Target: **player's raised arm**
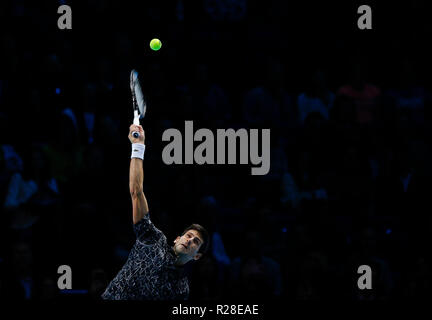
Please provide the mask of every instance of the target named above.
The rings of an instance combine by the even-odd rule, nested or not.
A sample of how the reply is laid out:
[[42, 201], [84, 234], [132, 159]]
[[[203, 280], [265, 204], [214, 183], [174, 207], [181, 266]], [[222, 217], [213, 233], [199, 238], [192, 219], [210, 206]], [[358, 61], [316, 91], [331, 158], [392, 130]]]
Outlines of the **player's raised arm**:
[[[141, 220], [149, 211], [147, 201], [143, 192], [143, 179], [144, 175], [143, 168], [143, 160], [145, 147], [144, 143], [145, 137], [143, 128], [139, 125], [131, 125], [129, 129], [129, 139], [132, 144], [132, 152], [130, 166], [130, 173], [129, 182], [130, 192], [132, 200], [133, 216], [133, 223], [135, 224]], [[139, 137], [135, 138], [132, 134], [134, 132], [139, 132]]]

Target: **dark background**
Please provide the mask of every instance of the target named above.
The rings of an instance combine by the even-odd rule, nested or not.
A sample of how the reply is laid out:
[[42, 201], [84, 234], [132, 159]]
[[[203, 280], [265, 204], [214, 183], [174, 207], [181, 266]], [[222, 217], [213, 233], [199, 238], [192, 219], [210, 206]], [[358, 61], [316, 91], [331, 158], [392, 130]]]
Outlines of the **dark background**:
[[[189, 268], [192, 301], [218, 301], [225, 298], [241, 299], [318, 300], [385, 300], [430, 297], [430, 238], [431, 226], [429, 194], [431, 173], [430, 123], [431, 119], [430, 47], [431, 25], [424, 1], [412, 1], [401, 6], [371, 3], [373, 30], [357, 30], [357, 7], [365, 3], [262, 1], [233, 0], [167, 1], [163, 5], [156, 1], [43, 1], [1, 1], [0, 8], [1, 59], [0, 64], [0, 202], [0, 295], [5, 299], [97, 299], [123, 264], [134, 241], [128, 183], [130, 144], [127, 136], [132, 117], [129, 77], [131, 68], [139, 69], [149, 109], [142, 124], [146, 132], [145, 178], [144, 187], [154, 224], [172, 241], [188, 225], [199, 222], [210, 231], [213, 241], [209, 255]], [[166, 165], [162, 162], [162, 131], [171, 127], [183, 130], [185, 120], [194, 120], [194, 128], [271, 128], [271, 169], [267, 176], [250, 176], [250, 166]], [[64, 264], [72, 266], [74, 292], [60, 292], [57, 288], [57, 267]], [[366, 264], [373, 269], [373, 291], [357, 289], [357, 267]], [[57, 7], [64, 3], [72, 7], [72, 30], [57, 29]], [[159, 38], [163, 44], [160, 52], [149, 49], [150, 39]]]

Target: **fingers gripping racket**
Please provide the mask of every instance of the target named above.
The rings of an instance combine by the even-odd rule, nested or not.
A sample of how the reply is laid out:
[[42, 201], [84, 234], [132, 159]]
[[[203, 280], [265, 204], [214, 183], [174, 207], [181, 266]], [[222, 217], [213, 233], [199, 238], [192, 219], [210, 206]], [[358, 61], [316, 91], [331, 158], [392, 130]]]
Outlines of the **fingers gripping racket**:
[[[146, 104], [138, 78], [138, 73], [136, 70], [132, 70], [130, 76], [130, 85], [132, 96], [133, 107], [134, 113], [134, 117], [133, 124], [137, 125], [141, 124], [139, 120], [144, 118], [146, 111]], [[134, 131], [132, 134], [135, 138], [139, 138], [139, 132]]]

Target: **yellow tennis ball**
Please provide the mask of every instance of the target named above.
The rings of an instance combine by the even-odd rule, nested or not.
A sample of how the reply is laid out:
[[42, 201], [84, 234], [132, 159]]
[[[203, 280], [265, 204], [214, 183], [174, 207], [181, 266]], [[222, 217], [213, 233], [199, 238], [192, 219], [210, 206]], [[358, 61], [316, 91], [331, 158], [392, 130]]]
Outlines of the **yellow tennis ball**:
[[156, 38], [150, 41], [150, 48], [155, 51], [159, 50], [161, 48], [162, 44], [160, 40]]

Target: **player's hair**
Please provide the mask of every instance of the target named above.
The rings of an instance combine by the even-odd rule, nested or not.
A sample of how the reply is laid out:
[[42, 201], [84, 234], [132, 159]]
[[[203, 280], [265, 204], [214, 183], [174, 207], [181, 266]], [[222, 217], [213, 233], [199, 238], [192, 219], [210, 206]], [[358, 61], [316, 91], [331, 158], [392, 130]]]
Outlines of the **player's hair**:
[[204, 254], [206, 253], [209, 247], [209, 235], [207, 230], [202, 226], [198, 224], [192, 224], [183, 231], [182, 236], [188, 231], [191, 230], [196, 230], [201, 236], [203, 241], [198, 252]]

